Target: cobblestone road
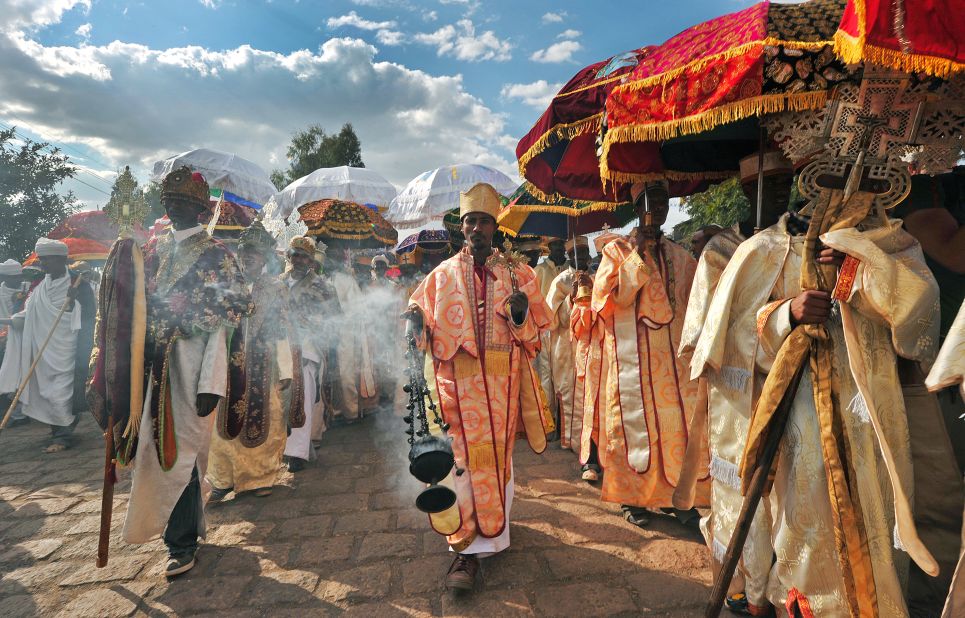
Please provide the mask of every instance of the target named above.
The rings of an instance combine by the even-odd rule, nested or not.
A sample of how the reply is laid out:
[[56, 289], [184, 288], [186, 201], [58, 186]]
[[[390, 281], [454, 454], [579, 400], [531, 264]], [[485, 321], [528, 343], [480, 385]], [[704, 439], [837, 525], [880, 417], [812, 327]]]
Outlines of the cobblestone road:
[[104, 569], [95, 568], [102, 467], [102, 439], [91, 419], [85, 417], [78, 428], [78, 446], [62, 454], [43, 455], [47, 428], [36, 424], [6, 429], [0, 441], [0, 616], [146, 616], [222, 615], [235, 617], [324, 615], [345, 612], [368, 616], [638, 615], [695, 616], [709, 592], [708, 555], [698, 535], [666, 517], [655, 517], [650, 530], [639, 530], [621, 520], [617, 506], [600, 503], [597, 490], [579, 481], [575, 456], [554, 444], [540, 457], [519, 443], [515, 464], [517, 480], [510, 550], [483, 562], [480, 586], [470, 597], [454, 597], [442, 590], [442, 578], [450, 562], [443, 542], [413, 505], [417, 487], [406, 470], [400, 420], [379, 415], [354, 426], [335, 428], [326, 434], [319, 461], [267, 497], [239, 496], [208, 508], [209, 533], [194, 570], [170, 582], [161, 577], [166, 555], [160, 541], [141, 546], [126, 545], [119, 539], [130, 483], [126, 471], [117, 485], [110, 565]]

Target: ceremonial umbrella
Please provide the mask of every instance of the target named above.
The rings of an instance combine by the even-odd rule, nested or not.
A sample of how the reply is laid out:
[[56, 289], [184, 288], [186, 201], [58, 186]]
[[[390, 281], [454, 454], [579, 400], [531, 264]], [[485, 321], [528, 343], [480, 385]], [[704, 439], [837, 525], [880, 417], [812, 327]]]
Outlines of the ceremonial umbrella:
[[153, 180], [160, 181], [170, 172], [182, 166], [186, 166], [204, 176], [214, 197], [260, 210], [277, 191], [268, 174], [257, 164], [233, 154], [204, 148], [200, 148], [176, 155], [154, 164], [152, 175]]
[[[48, 239], [63, 240], [68, 238], [83, 239], [97, 241], [108, 247], [117, 239], [119, 230], [116, 222], [103, 210], [95, 210], [76, 213], [67, 217], [56, 226], [47, 235]], [[134, 227], [132, 236], [140, 243], [146, 242], [149, 233], [138, 223]]]
[[393, 199], [385, 216], [386, 220], [403, 229], [408, 229], [421, 227], [443, 218], [446, 213], [459, 205], [460, 192], [466, 192], [478, 183], [486, 183], [492, 185], [499, 194], [509, 194], [515, 189], [517, 183], [501, 172], [487, 166], [472, 164], [456, 164], [425, 172], [414, 179]]
[[531, 183], [523, 183], [509, 199], [507, 205], [502, 209], [497, 218], [500, 230], [512, 236], [530, 234], [565, 239], [575, 235], [592, 233], [605, 228], [620, 228], [637, 217], [636, 207], [630, 202], [615, 203], [583, 201], [557, 198], [553, 201], [544, 200], [534, 194]]
[[397, 194], [396, 187], [373, 169], [341, 166], [329, 168], [321, 168], [292, 182], [279, 192], [272, 201], [274, 205], [270, 212], [266, 212], [266, 217], [278, 219], [286, 219], [299, 207], [310, 202], [325, 199], [336, 199], [361, 204], [372, 204], [381, 209], [385, 209]]
[[[657, 179], [684, 180], [716, 179], [737, 173], [740, 159], [761, 147], [757, 118], [765, 114], [822, 108], [833, 86], [854, 79], [834, 53], [833, 38], [845, 7], [845, 0], [815, 0], [801, 5], [763, 2], [688, 28], [649, 52], [622, 83], [613, 89], [606, 101], [606, 124], [600, 158], [600, 173], [604, 181], [624, 183]], [[660, 165], [653, 163], [652, 151], [660, 146]]]
[[317, 238], [330, 245], [346, 248], [373, 248], [394, 246], [398, 239], [398, 232], [378, 212], [357, 203], [335, 199], [323, 199], [304, 204], [298, 208], [299, 220], [307, 226], [306, 235]]
[[[106, 260], [110, 251], [110, 245], [100, 241], [84, 238], [79, 238], [67, 237], [59, 240], [68, 246], [68, 256], [69, 260], [78, 260], [87, 262], [96, 267], [102, 266]], [[24, 263], [24, 266], [29, 266], [38, 262], [38, 258], [36, 254], [32, 252]]]
[[431, 230], [424, 230], [407, 236], [395, 249], [395, 254], [403, 254], [418, 250], [425, 253], [435, 254], [444, 253], [448, 251], [450, 247], [450, 236], [448, 231], [444, 229], [433, 229]]

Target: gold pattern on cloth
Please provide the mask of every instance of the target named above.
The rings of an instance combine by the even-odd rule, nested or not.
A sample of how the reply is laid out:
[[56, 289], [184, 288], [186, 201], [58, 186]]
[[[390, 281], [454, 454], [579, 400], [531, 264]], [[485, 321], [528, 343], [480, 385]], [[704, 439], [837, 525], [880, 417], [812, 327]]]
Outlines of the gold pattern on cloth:
[[[873, 401], [867, 383], [870, 376], [884, 390], [897, 388], [893, 359], [889, 370], [886, 357], [890, 342], [878, 338], [875, 322], [852, 310], [880, 316], [893, 323], [894, 349], [914, 359], [928, 353], [921, 336], [907, 337], [909, 311], [902, 307], [916, 302], [925, 304], [916, 323], [929, 325], [933, 279], [916, 267], [914, 254], [897, 260], [889, 255], [917, 249], [917, 262], [921, 261], [920, 248], [899, 245], [900, 230], [891, 227], [870, 231], [871, 243], [854, 228], [866, 218], [874, 195], [857, 193], [846, 203], [840, 191], [825, 191], [817, 203], [801, 259], [800, 288], [830, 291], [834, 285], [834, 266], [820, 266], [813, 260], [818, 236], [827, 245], [856, 255], [874, 282], [866, 292], [871, 303], [880, 294], [875, 284], [894, 300], [895, 286], [902, 278], [911, 285], [907, 301], [871, 308], [858, 298], [840, 305], [840, 316], [823, 325], [805, 325], [794, 328], [780, 346], [753, 415], [741, 470], [745, 490], [775, 411], [792, 376], [807, 359], [809, 366], [799, 388], [784, 442], [795, 441], [800, 401], [811, 400], [816, 416], [816, 437], [821, 443], [820, 457], [810, 465], [821, 465], [830, 508], [837, 565], [844, 598], [838, 599], [834, 612], [846, 607], [848, 615], [904, 615], [899, 587], [882, 546], [891, 538], [881, 529], [886, 513], [880, 497], [893, 490], [899, 538], [926, 573], [935, 563], [917, 538], [908, 508], [906, 488], [910, 485], [906, 422], [899, 417], [900, 395], [897, 401]], [[868, 478], [868, 468], [876, 465], [874, 454], [868, 452], [864, 415], [868, 417], [889, 478]], [[778, 571], [792, 569], [799, 559], [785, 554], [778, 535]], [[830, 590], [828, 575], [805, 570], [814, 585]], [[889, 278], [888, 266], [896, 262], [905, 265], [907, 270]], [[818, 608], [824, 601], [807, 592], [808, 586], [798, 586]], [[877, 254], [861, 255], [860, 247], [874, 246]], [[796, 295], [797, 291], [788, 289], [778, 298]], [[866, 365], [864, 355], [876, 355]], [[848, 368], [853, 382], [843, 377]], [[892, 419], [888, 424], [881, 421], [886, 415]], [[925, 282], [916, 290], [914, 281]], [[785, 527], [785, 537], [794, 530]], [[838, 389], [849, 384], [847, 393]], [[839, 242], [849, 236], [852, 243]], [[870, 487], [880, 483], [877, 493]]]
[[180, 243], [176, 242], [173, 235], [169, 233], [159, 239], [156, 250], [158, 256], [159, 264], [156, 280], [157, 284], [156, 293], [162, 296], [167, 295], [171, 289], [187, 272], [195, 264], [202, 253], [209, 247], [210, 237], [204, 233], [195, 234]]

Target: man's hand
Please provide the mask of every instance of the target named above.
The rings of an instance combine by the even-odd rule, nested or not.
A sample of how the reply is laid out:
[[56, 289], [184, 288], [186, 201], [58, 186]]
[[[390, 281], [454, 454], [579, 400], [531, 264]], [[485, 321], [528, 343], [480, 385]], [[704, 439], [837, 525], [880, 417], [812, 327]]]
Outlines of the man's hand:
[[792, 300], [790, 306], [790, 311], [793, 324], [821, 324], [829, 319], [831, 308], [831, 297], [828, 292], [817, 290], [806, 290]]
[[523, 323], [528, 307], [528, 297], [522, 292], [518, 291], [509, 296], [507, 301], [510, 307], [513, 321], [518, 325]]
[[575, 299], [581, 287], [592, 288], [593, 284], [592, 280], [589, 275], [589, 274], [584, 271], [577, 271], [572, 290], [570, 294], [571, 300]]
[[68, 288], [67, 295], [67, 300], [69, 301], [69, 305], [72, 309], [74, 305], [79, 292], [79, 286], [72, 286]]
[[833, 265], [837, 268], [840, 268], [846, 256], [846, 254], [840, 251], [828, 247], [824, 247], [818, 252], [816, 261], [820, 264], [829, 264]]
[[207, 393], [197, 394], [196, 405], [197, 413], [199, 417], [206, 417], [212, 413], [216, 408], [221, 398], [217, 395]]

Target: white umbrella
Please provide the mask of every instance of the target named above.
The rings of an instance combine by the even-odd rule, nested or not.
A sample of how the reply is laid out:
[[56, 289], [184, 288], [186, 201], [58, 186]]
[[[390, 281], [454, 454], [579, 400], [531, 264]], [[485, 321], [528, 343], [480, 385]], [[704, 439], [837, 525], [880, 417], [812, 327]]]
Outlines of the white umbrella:
[[486, 166], [473, 164], [456, 164], [425, 172], [414, 179], [405, 187], [391, 203], [385, 218], [399, 229], [417, 228], [439, 220], [450, 210], [458, 206], [460, 193], [467, 191], [478, 183], [489, 183], [502, 195], [510, 195], [517, 187], [518, 183], [500, 171]]
[[252, 202], [260, 208], [277, 192], [267, 173], [255, 163], [230, 153], [202, 148], [179, 154], [154, 164], [151, 180], [160, 181], [170, 172], [184, 165], [204, 176], [210, 187], [231, 193], [245, 201]]
[[363, 204], [372, 204], [385, 208], [397, 194], [396, 187], [372, 169], [343, 166], [331, 168], [322, 168], [296, 180], [280, 191], [274, 198], [275, 206], [270, 214], [274, 218], [287, 219], [295, 209], [307, 203], [322, 199], [338, 199]]

